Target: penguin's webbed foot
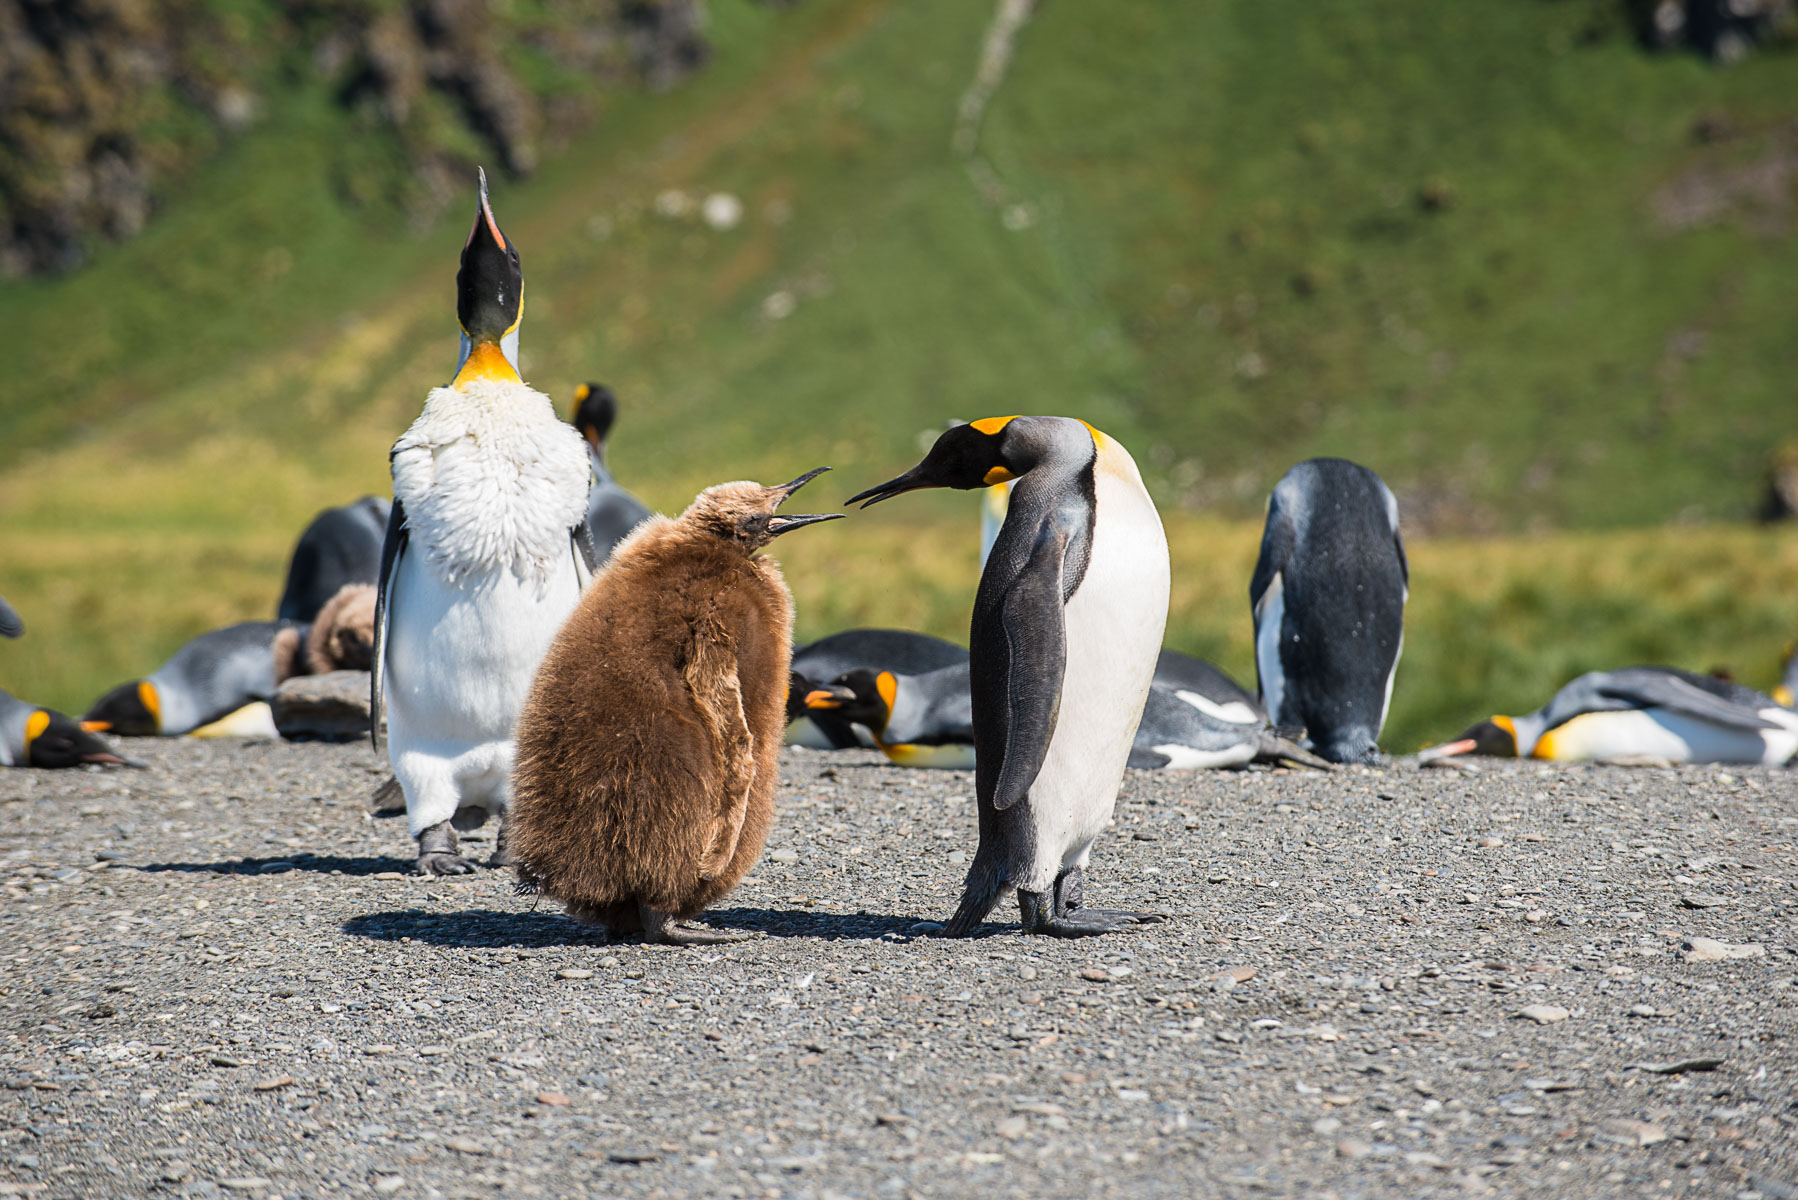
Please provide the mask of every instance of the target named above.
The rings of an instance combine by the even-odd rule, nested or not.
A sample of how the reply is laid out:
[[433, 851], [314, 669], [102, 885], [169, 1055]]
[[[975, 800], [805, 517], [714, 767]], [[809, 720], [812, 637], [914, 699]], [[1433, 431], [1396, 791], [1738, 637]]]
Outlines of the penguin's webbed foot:
[[502, 814], [496, 835], [494, 851], [488, 861], [489, 867], [502, 868], [514, 865], [515, 860], [509, 849], [508, 836], [508, 822]]
[[722, 930], [686, 922], [675, 921], [671, 914], [640, 905], [640, 913], [645, 941], [682, 946], [719, 944], [746, 941], [756, 936], [752, 932]]
[[457, 854], [457, 837], [450, 821], [443, 821], [422, 831], [418, 838], [419, 850], [416, 867], [420, 875], [434, 876], [472, 874], [478, 870], [477, 865]]
[[1075, 867], [1064, 870], [1055, 881], [1052, 892], [1030, 892], [1020, 889], [1018, 893], [1023, 932], [1064, 937], [1085, 937], [1114, 932], [1137, 925], [1157, 923], [1167, 919], [1159, 913], [1086, 908], [1084, 904], [1083, 871]]

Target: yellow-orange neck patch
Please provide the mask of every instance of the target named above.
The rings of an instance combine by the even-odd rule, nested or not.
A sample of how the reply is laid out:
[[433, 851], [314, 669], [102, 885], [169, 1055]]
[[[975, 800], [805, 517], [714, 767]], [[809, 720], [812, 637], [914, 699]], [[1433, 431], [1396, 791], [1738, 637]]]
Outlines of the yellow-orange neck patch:
[[521, 378], [498, 344], [491, 342], [477, 342], [471, 348], [469, 354], [452, 382], [452, 386], [461, 389], [471, 383], [479, 381], [522, 382]]
[[890, 672], [882, 672], [877, 676], [876, 685], [888, 717], [890, 718], [895, 704], [897, 689], [897, 683], [895, 675]]
[[44, 733], [51, 721], [50, 713], [43, 709], [37, 709], [28, 716], [25, 726], [23, 748], [27, 760], [17, 765], [27, 765], [32, 742]]
[[137, 689], [139, 698], [144, 707], [149, 711], [159, 732], [162, 721], [160, 709], [160, 700], [154, 685], [146, 680], [140, 682]]
[[1017, 478], [1010, 470], [1003, 466], [995, 466], [987, 472], [983, 478], [984, 483], [990, 486], [1004, 483]]
[[971, 426], [981, 433], [991, 435], [996, 434], [1012, 421], [1018, 419], [1018, 415], [1014, 414], [1010, 416], [985, 418], [970, 422]]

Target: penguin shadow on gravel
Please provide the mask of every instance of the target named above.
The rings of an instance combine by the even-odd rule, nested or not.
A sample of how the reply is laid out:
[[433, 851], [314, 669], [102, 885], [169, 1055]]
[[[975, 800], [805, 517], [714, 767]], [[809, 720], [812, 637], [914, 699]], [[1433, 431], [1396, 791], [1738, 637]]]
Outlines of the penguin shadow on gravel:
[[227, 875], [270, 875], [294, 872], [364, 877], [413, 870], [413, 861], [409, 858], [297, 854], [220, 860], [209, 862], [164, 862], [139, 865], [133, 869], [145, 872], [197, 872]]
[[[547, 905], [513, 914], [484, 908], [450, 911], [398, 910], [362, 915], [344, 922], [341, 927], [349, 935], [384, 941], [401, 940], [450, 947], [503, 948], [563, 945], [656, 945], [641, 935], [610, 936], [601, 928], [579, 922]], [[708, 910], [709, 924], [723, 931], [752, 934], [742, 944], [765, 939], [805, 938], [828, 941], [912, 939], [908, 931], [920, 921], [916, 916], [736, 907]]]

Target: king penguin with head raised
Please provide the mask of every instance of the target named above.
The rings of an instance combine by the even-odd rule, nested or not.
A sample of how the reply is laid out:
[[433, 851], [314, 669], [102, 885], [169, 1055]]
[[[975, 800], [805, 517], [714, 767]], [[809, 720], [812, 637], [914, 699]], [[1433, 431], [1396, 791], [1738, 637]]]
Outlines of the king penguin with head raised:
[[969, 935], [1009, 889], [1017, 891], [1024, 932], [1067, 937], [1091, 936], [1157, 918], [1149, 914], [1087, 908], [1082, 881], [1093, 843], [1109, 821], [1156, 666], [1167, 615], [1170, 572], [1161, 520], [1125, 447], [1079, 419], [1017, 416], [983, 419], [945, 431], [919, 466], [853, 498], [871, 504], [921, 487], [977, 488], [1016, 479], [1006, 516], [979, 580], [970, 633], [970, 681], [980, 842], [957, 911], [943, 930], [948, 937]]
[[[520, 258], [494, 218], [482, 173], [479, 208], [456, 275], [462, 358], [451, 384], [431, 391], [420, 416], [395, 444], [390, 456], [394, 498], [382, 551], [372, 684], [372, 729], [379, 750], [384, 709], [389, 760], [403, 792], [421, 874], [461, 874], [476, 868], [457, 853], [457, 834], [504, 814], [510, 800], [514, 729], [538, 663], [595, 569], [585, 524], [590, 467], [581, 435], [559, 419], [551, 399], [522, 382], [516, 349], [523, 306]], [[493, 865], [506, 862], [503, 824]]]

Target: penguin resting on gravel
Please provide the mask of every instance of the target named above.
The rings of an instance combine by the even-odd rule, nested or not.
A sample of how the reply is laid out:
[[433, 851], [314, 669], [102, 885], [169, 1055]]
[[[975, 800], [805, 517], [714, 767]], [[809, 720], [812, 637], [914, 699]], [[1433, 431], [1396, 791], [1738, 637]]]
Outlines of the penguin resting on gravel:
[[[483, 172], [476, 216], [457, 273], [457, 313], [462, 332], [462, 359], [450, 385], [432, 390], [419, 417], [396, 442], [390, 454], [394, 499], [382, 551], [371, 683], [371, 734], [378, 752], [385, 712], [389, 761], [403, 792], [420, 874], [472, 873], [476, 865], [459, 855], [456, 831], [476, 828], [494, 814], [502, 818], [510, 800], [514, 726], [539, 660], [597, 566], [586, 527], [589, 458], [579, 433], [559, 418], [550, 399], [522, 382], [517, 369], [517, 336], [523, 310], [520, 259], [493, 217]], [[506, 862], [505, 828], [502, 823], [493, 865]]]
[[1024, 932], [1069, 937], [1096, 935], [1160, 917], [1085, 907], [1083, 877], [1093, 843], [1112, 817], [1116, 796], [1149, 691], [1166, 621], [1170, 577], [1168, 551], [1159, 517], [1130, 455], [1120, 444], [1081, 421], [1057, 417], [990, 417], [945, 431], [918, 466], [851, 499], [873, 504], [925, 486], [972, 489], [1016, 478], [1006, 518], [979, 581], [970, 631], [970, 674], [980, 838], [959, 908], [942, 931], [947, 936], [968, 936], [1008, 890], [1017, 890]]
[[606, 442], [617, 415], [617, 400], [610, 389], [599, 383], [584, 383], [576, 389], [572, 422], [587, 444], [592, 478], [589, 486], [587, 523], [597, 558], [602, 564], [618, 543], [652, 514], [642, 502], [614, 481], [606, 461]]
[[141, 762], [121, 757], [104, 741], [72, 718], [58, 711], [33, 705], [0, 689], [0, 767], [65, 768], [87, 764], [143, 766]]
[[842, 514], [783, 516], [776, 510], [822, 468], [776, 488], [741, 481], [707, 488], [678, 519], [652, 518], [622, 543], [561, 630], [542, 662], [518, 726], [518, 750], [509, 838], [521, 889], [558, 899], [575, 920], [602, 925], [613, 935], [641, 933], [648, 941], [685, 944], [738, 940], [742, 936], [687, 923], [737, 884], [758, 859], [771, 826], [790, 667], [792, 599], [775, 563], [758, 553], [778, 536]]
[[1336, 764], [1377, 761], [1378, 739], [1389, 708], [1394, 675], [1402, 647], [1404, 605], [1408, 596], [1408, 566], [1400, 533], [1397, 500], [1375, 473], [1347, 460], [1321, 457], [1296, 464], [1277, 483], [1270, 498], [1263, 538], [1250, 587], [1260, 692], [1263, 708], [1276, 727], [1306, 730], [1304, 746]]
[[786, 735], [787, 744], [817, 749], [844, 749], [873, 746], [872, 739], [855, 730], [850, 720], [825, 708], [807, 707], [804, 697], [850, 671], [863, 667], [903, 675], [919, 675], [951, 665], [966, 665], [968, 650], [951, 642], [925, 634], [896, 629], [862, 628], [839, 631], [793, 651], [792, 670], [804, 679], [788, 702], [792, 723]]
[[1683, 763], [1789, 764], [1798, 753], [1798, 713], [1745, 686], [1669, 667], [1643, 666], [1582, 675], [1563, 687], [1543, 708], [1521, 716], [1498, 715], [1467, 730], [1459, 739], [1421, 752], [1420, 763], [1467, 753], [1561, 761], [1654, 758]]
[[[1160, 662], [1172, 668], [1167, 676], [1157, 669], [1127, 765], [1136, 769], [1205, 769], [1242, 766], [1258, 760], [1328, 769], [1332, 766], [1277, 734], [1252, 698], [1211, 663], [1163, 650]], [[829, 712], [869, 731], [874, 745], [898, 766], [968, 770], [975, 766], [968, 667], [964, 664], [913, 677], [858, 668], [810, 691], [803, 700], [810, 709]]]
[[321, 511], [303, 531], [292, 555], [276, 617], [310, 624], [325, 604], [347, 584], [376, 585], [384, 536], [391, 506], [387, 499], [367, 495], [354, 503]]
[[88, 730], [128, 736], [278, 736], [267, 706], [281, 682], [305, 671], [301, 657], [308, 626], [292, 621], [260, 621], [239, 623], [195, 637], [146, 678], [124, 682], [95, 701], [81, 721]]
[[975, 766], [969, 667], [966, 662], [915, 675], [904, 675], [863, 667], [844, 673], [826, 685], [813, 688], [803, 699], [810, 712], [847, 721], [867, 731], [872, 742], [889, 760], [900, 766], [968, 770]]

